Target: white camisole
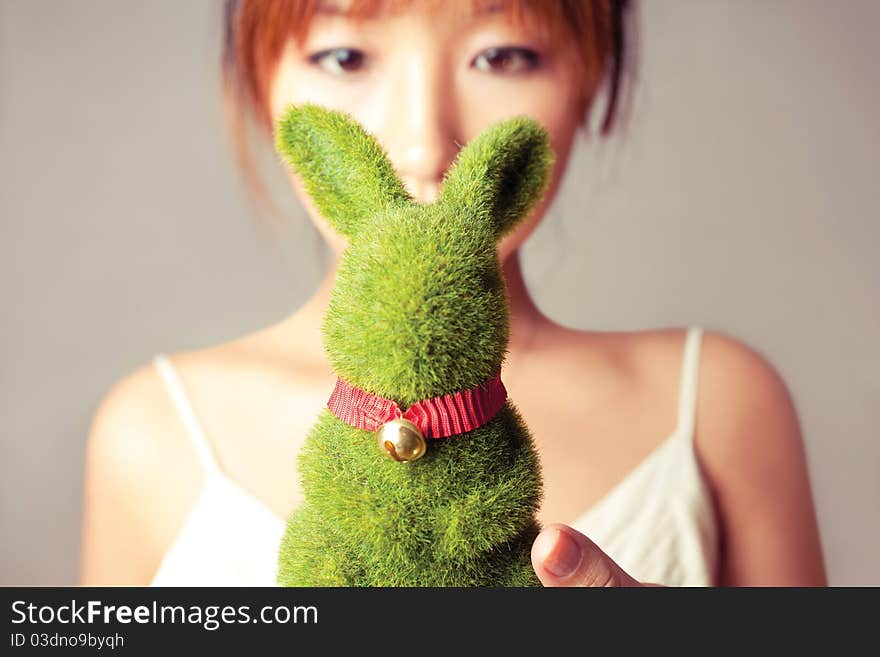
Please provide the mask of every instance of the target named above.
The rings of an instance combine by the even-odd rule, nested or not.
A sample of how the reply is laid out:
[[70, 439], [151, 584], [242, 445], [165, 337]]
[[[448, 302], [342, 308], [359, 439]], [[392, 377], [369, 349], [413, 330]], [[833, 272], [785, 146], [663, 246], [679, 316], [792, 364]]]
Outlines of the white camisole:
[[[714, 584], [718, 549], [717, 522], [711, 497], [694, 452], [693, 440], [701, 327], [689, 328], [683, 355], [679, 394], [677, 426], [670, 435], [619, 484], [571, 524], [591, 539], [630, 575], [641, 581], [677, 586], [706, 586]], [[286, 522], [222, 472], [170, 359], [164, 354], [156, 354], [153, 361], [177, 409], [201, 461], [207, 479], [204, 488], [151, 582], [151, 586], [276, 586], [277, 555]]]

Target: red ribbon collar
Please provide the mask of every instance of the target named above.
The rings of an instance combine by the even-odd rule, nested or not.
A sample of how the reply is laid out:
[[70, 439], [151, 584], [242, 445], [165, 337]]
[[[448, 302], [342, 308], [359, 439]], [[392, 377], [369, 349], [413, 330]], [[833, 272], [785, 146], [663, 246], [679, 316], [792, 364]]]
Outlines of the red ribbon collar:
[[385, 423], [398, 418], [403, 418], [415, 424], [426, 438], [443, 438], [468, 432], [485, 424], [503, 407], [507, 398], [507, 392], [501, 380], [499, 371], [494, 377], [475, 388], [420, 401], [412, 405], [404, 412], [394, 401], [368, 392], [354, 386], [339, 377], [326, 407], [345, 423], [363, 430], [376, 431]]

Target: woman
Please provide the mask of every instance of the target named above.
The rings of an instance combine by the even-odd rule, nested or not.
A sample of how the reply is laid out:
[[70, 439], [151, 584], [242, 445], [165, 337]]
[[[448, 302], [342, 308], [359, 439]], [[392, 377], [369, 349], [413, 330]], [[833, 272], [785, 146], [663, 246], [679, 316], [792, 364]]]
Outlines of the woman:
[[[733, 338], [697, 327], [633, 332], [580, 331], [559, 326], [537, 309], [523, 280], [518, 249], [542, 219], [557, 190], [573, 142], [606, 75], [612, 91], [602, 130], [609, 131], [615, 114], [624, 38], [622, 0], [585, 0], [436, 3], [321, 2], [304, 0], [240, 0], [228, 2], [225, 72], [234, 132], [243, 135], [242, 115], [250, 111], [268, 138], [274, 121], [288, 104], [309, 101], [350, 113], [380, 140], [413, 197], [431, 203], [458, 148], [497, 120], [520, 113], [535, 117], [548, 129], [557, 158], [550, 189], [543, 203], [499, 247], [511, 307], [511, 340], [502, 378], [534, 435], [544, 474], [544, 501], [538, 517], [544, 528], [532, 547], [533, 566], [547, 586], [702, 585], [825, 585], [826, 579], [798, 421], [784, 382], [764, 358]], [[157, 359], [115, 384], [95, 415], [88, 448], [82, 577], [83, 584], [273, 584], [275, 559], [286, 516], [303, 500], [294, 469], [297, 450], [336, 382], [324, 356], [320, 326], [344, 242], [315, 210], [294, 174], [290, 183], [335, 256], [321, 284], [306, 304], [283, 321], [228, 343]]]

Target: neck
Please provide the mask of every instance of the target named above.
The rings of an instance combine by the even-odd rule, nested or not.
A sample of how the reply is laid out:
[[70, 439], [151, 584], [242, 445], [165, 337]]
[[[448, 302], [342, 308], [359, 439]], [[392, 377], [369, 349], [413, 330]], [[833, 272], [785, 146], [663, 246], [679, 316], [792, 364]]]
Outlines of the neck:
[[526, 286], [522, 271], [520, 254], [518, 250], [510, 254], [501, 266], [508, 292], [508, 297], [510, 317], [510, 328], [509, 351], [514, 352], [527, 347], [539, 325], [548, 321], [535, 303]]

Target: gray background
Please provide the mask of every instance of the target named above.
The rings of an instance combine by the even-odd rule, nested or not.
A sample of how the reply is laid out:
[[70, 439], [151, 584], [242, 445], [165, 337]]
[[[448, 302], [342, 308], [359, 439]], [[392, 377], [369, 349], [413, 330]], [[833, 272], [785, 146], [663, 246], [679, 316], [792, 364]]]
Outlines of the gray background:
[[[601, 145], [585, 138], [578, 148], [557, 203], [524, 250], [526, 277], [544, 311], [564, 324], [603, 330], [698, 324], [734, 335], [770, 357], [792, 389], [803, 426], [831, 582], [840, 585], [880, 584], [880, 442], [878, 438], [880, 294], [880, 229], [877, 224], [880, 85], [878, 81], [880, 2], [665, 1], [642, 5], [640, 77], [627, 133]], [[276, 228], [248, 202], [223, 135], [219, 95], [220, 2], [3, 0], [0, 4], [0, 289], [3, 298], [0, 439], [0, 584], [72, 584], [77, 581], [84, 440], [95, 408], [112, 383], [160, 351], [191, 349], [225, 341], [275, 322], [299, 307], [320, 279], [323, 249], [268, 152], [263, 159], [287, 221]]]

